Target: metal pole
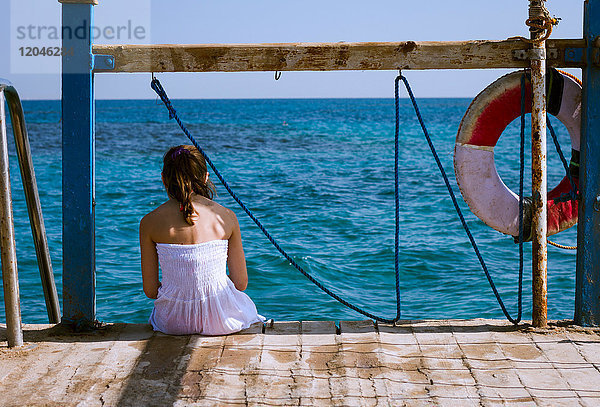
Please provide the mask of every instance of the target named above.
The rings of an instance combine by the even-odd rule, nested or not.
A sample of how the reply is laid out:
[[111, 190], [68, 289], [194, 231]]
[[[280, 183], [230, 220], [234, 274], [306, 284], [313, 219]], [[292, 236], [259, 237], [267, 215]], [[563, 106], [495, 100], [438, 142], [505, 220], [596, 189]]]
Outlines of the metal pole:
[[62, 18], [63, 34], [62, 81], [62, 148], [63, 234], [63, 323], [74, 324], [80, 328], [90, 327], [95, 319], [95, 236], [94, 209], [94, 97], [92, 63], [92, 45], [93, 5], [98, 3], [94, 0], [58, 0], [62, 3]]
[[575, 312], [575, 323], [585, 326], [600, 326], [600, 136], [600, 111], [598, 107], [600, 100], [600, 68], [599, 64], [600, 34], [600, 0], [586, 0], [584, 8], [584, 37], [587, 43], [586, 56], [586, 66], [583, 70], [583, 86], [582, 105], [580, 183], [581, 198], [579, 204], [578, 245], [576, 283]]
[[[533, 201], [532, 224], [533, 231], [532, 250], [532, 289], [533, 301], [532, 322], [534, 327], [547, 327], [547, 188], [546, 155], [546, 56], [545, 41], [537, 41], [544, 32], [532, 28], [531, 39], [535, 41], [532, 48], [531, 59], [532, 109], [532, 193]], [[543, 20], [545, 16], [544, 0], [530, 0], [529, 13], [530, 20]]]
[[51, 261], [38, 190], [34, 171], [29, 142], [23, 111], [19, 96], [14, 87], [8, 85], [5, 89], [12, 124], [15, 143], [30, 222], [42, 285], [49, 319], [49, 323], [60, 323], [60, 311], [59, 302]]
[[17, 263], [12, 206], [6, 129], [5, 102], [4, 87], [0, 87], [0, 240], [0, 254], [2, 265], [2, 275], [7, 327], [8, 347], [23, 346], [23, 340], [19, 293]]

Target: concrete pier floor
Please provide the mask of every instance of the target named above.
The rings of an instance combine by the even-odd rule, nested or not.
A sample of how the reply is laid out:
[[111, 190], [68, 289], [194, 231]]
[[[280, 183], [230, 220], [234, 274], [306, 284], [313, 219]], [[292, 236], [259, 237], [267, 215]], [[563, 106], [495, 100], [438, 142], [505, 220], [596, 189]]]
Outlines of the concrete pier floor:
[[407, 321], [397, 326], [376, 325], [369, 321], [341, 322], [338, 327], [331, 321], [309, 322], [276, 322], [271, 326], [256, 325], [241, 333], [224, 337], [169, 336], [153, 332], [146, 324], [111, 324], [96, 333], [72, 334], [59, 325], [25, 325], [25, 346], [19, 349], [7, 349], [5, 328], [0, 325], [0, 406], [227, 406], [231, 405], [382, 406], [489, 406], [504, 405], [527, 406], [600, 406], [600, 334], [595, 330], [558, 325], [542, 331], [525, 326], [515, 327], [504, 321], [478, 319], [473, 320]]

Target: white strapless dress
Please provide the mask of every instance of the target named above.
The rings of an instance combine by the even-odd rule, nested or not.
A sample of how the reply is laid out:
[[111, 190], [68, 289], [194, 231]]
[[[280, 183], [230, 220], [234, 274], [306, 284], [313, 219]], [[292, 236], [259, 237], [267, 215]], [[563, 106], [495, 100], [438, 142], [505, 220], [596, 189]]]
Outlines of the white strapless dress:
[[162, 272], [162, 283], [149, 321], [155, 330], [168, 334], [182, 335], [187, 334], [219, 335], [230, 334], [247, 328], [252, 324], [266, 319], [257, 313], [256, 306], [248, 295], [236, 289], [233, 283], [226, 274], [228, 240], [215, 240], [197, 244], [188, 245], [156, 243], [159, 262]]

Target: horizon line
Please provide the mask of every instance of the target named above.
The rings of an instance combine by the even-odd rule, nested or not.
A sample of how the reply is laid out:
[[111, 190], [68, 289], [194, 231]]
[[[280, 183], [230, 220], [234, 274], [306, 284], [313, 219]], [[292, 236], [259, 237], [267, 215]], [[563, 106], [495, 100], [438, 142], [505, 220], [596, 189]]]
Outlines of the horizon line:
[[[230, 97], [220, 98], [182, 98], [172, 97], [171, 100], [316, 100], [314, 99], [329, 100], [334, 99], [338, 100], [357, 99], [370, 99], [374, 100], [379, 99], [383, 100], [392, 99], [395, 97], [339, 97], [334, 96], [330, 97], [274, 97], [252, 98], [234, 98]], [[94, 101], [150, 101], [157, 100], [158, 97], [154, 98], [117, 98], [113, 99], [105, 98], [95, 98]], [[441, 97], [429, 96], [424, 97], [420, 97], [417, 99], [472, 99], [476, 96], [445, 96]], [[20, 100], [24, 102], [29, 101], [61, 101], [61, 98], [53, 99], [39, 98], [41, 99], [33, 98], [26, 99], [24, 98]], [[410, 97], [400, 97], [401, 100], [410, 100]]]

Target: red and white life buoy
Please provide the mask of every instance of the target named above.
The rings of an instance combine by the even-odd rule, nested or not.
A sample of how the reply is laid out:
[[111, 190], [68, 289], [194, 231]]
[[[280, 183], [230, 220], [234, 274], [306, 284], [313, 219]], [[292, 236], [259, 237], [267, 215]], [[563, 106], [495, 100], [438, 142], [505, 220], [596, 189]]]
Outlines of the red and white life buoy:
[[[498, 231], [513, 236], [519, 236], [519, 211], [518, 196], [506, 186], [499, 176], [494, 162], [494, 149], [502, 133], [511, 122], [521, 115], [521, 78], [524, 72], [514, 72], [498, 79], [479, 94], [472, 102], [461, 122], [456, 139], [454, 164], [457, 182], [463, 196], [473, 213], [488, 225]], [[568, 74], [551, 69], [548, 75], [549, 90], [547, 110], [562, 122], [570, 134], [572, 149], [572, 157], [570, 169], [574, 183], [578, 186], [581, 114], [581, 85], [578, 79]], [[558, 185], [548, 193], [548, 236], [566, 229], [577, 223], [577, 201], [556, 202], [552, 200], [572, 189], [566, 176]], [[531, 113], [531, 85], [527, 79], [525, 93], [525, 108], [527, 113]]]

